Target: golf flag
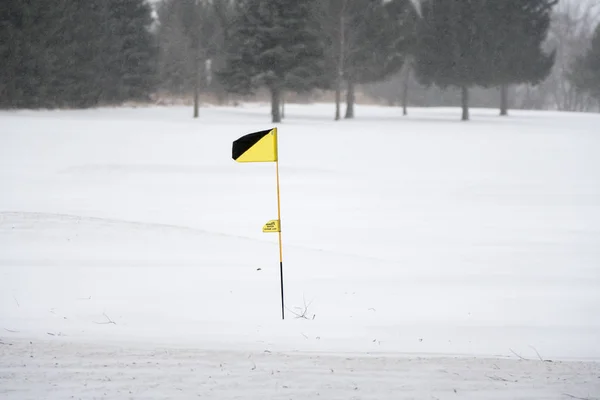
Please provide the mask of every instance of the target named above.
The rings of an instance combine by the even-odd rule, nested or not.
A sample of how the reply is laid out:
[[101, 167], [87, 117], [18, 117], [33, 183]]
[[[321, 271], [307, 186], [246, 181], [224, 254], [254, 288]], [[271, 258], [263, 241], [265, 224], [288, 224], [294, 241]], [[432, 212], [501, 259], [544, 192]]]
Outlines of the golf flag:
[[282, 246], [281, 237], [281, 218], [278, 151], [277, 128], [246, 134], [233, 142], [232, 151], [232, 158], [237, 162], [243, 163], [254, 162], [275, 162], [277, 201], [277, 219], [268, 221], [263, 227], [263, 232], [267, 233], [272, 232], [278, 233], [279, 241], [279, 261], [280, 271], [281, 301], [282, 319], [285, 319], [284, 306], [284, 291], [283, 268]]
[[245, 135], [233, 142], [232, 157], [236, 162], [274, 162], [278, 161], [277, 137], [277, 129], [273, 127], [273, 129], [252, 133]]

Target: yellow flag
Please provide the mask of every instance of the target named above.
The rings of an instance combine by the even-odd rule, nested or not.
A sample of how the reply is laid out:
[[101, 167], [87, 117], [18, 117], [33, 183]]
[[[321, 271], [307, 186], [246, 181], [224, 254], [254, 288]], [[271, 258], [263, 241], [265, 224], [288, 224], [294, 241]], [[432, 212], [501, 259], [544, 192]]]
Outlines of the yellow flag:
[[278, 160], [277, 135], [277, 128], [273, 128], [273, 129], [252, 133], [243, 136], [233, 142], [232, 153], [232, 158], [238, 162], [274, 162]]

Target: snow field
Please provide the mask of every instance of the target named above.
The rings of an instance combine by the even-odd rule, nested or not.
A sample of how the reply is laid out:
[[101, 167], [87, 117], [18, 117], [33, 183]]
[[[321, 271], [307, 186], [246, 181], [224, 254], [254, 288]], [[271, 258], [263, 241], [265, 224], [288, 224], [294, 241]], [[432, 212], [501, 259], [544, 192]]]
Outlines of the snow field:
[[[264, 222], [276, 218], [275, 171], [273, 164], [237, 164], [231, 160], [231, 142], [246, 133], [269, 128], [267, 106], [202, 109], [201, 118], [194, 122], [184, 108], [154, 108], [0, 113], [0, 342], [0, 394], [9, 398], [103, 398], [156, 398], [209, 396], [212, 387], [220, 397], [316, 398], [317, 393], [335, 398], [447, 398], [459, 394], [467, 398], [538, 398], [599, 397], [600, 277], [600, 117], [596, 115], [516, 111], [507, 119], [497, 118], [495, 110], [473, 110], [473, 122], [456, 122], [456, 109], [413, 110], [407, 119], [394, 108], [358, 107], [356, 121], [332, 122], [330, 105], [289, 105], [279, 131], [283, 237], [287, 320], [280, 320], [277, 236], [260, 232]], [[160, 357], [161, 367], [139, 371], [133, 366]], [[344, 373], [325, 377], [319, 382], [314, 375], [330, 368]], [[218, 366], [225, 358], [231, 366], [229, 378]], [[307, 319], [293, 317], [307, 303]], [[253, 370], [248, 355], [265, 363]], [[160, 380], [161, 390], [143, 391]], [[268, 374], [277, 369], [282, 373], [278, 379]], [[222, 377], [210, 384], [206, 375]]]

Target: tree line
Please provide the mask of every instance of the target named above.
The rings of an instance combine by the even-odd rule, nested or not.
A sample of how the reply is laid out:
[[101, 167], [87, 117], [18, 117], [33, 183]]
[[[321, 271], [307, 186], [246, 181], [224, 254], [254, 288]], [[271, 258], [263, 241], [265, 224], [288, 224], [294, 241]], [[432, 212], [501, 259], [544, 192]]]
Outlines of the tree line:
[[[562, 47], [550, 46], [557, 0], [366, 0], [160, 0], [153, 8], [144, 0], [4, 0], [0, 6], [0, 108], [91, 107], [122, 103], [129, 100], [148, 101], [154, 93], [164, 93], [175, 97], [193, 95], [195, 116], [199, 116], [199, 100], [202, 94], [212, 93], [222, 100], [229, 95], [250, 96], [266, 90], [270, 97], [272, 122], [280, 122], [284, 116], [283, 104], [288, 95], [308, 95], [316, 90], [333, 92], [335, 100], [334, 119], [353, 118], [357, 85], [373, 85], [402, 77], [403, 85], [398, 87], [406, 110], [410, 79], [422, 87], [459, 90], [463, 121], [469, 119], [470, 93], [481, 88], [498, 88], [500, 115], [508, 114], [511, 87], [537, 87], [552, 79]], [[600, 24], [594, 36], [564, 73], [574, 92], [600, 102]]]

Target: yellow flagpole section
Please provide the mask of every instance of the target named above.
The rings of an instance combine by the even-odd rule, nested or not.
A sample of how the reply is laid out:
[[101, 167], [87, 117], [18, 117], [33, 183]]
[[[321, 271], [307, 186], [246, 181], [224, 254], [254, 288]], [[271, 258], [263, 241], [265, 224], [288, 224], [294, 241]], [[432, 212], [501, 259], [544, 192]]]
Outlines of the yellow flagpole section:
[[[277, 202], [278, 212], [277, 217], [279, 224], [278, 234], [279, 244], [280, 271], [281, 298], [282, 314], [282, 320], [286, 319], [285, 318], [284, 305], [284, 289], [283, 268], [282, 251], [281, 218], [280, 195], [279, 170], [279, 159], [278, 154], [275, 161], [276, 165], [277, 194]], [[274, 128], [275, 132], [275, 138], [277, 138], [277, 128]]]
[[278, 161], [276, 161], [276, 165], [277, 185], [277, 195], [278, 217], [279, 224], [278, 228], [279, 244], [280, 262], [282, 262], [282, 253], [281, 232], [281, 220], [280, 199], [280, 193], [279, 174]]

